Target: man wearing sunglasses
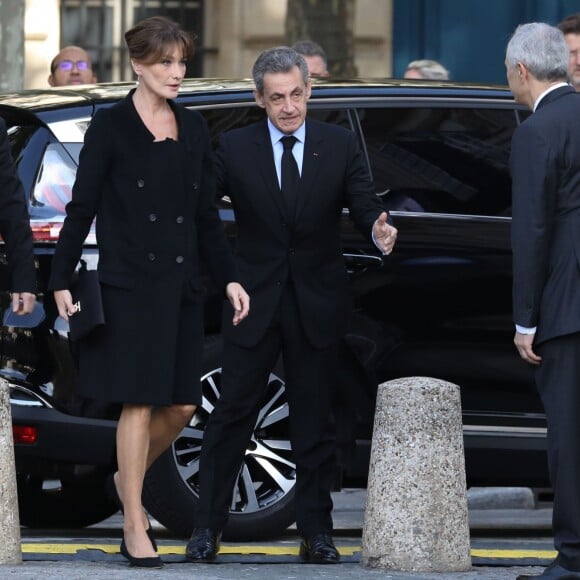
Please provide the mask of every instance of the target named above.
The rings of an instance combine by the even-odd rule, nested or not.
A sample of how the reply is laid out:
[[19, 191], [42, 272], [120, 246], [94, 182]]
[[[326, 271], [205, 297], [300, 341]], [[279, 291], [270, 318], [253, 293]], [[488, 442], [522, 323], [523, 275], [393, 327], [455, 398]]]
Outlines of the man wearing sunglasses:
[[97, 82], [96, 75], [93, 73], [91, 59], [88, 53], [82, 48], [75, 46], [68, 46], [63, 48], [51, 62], [51, 73], [48, 78], [49, 85], [54, 87], [61, 86], [84, 84], [88, 84]]

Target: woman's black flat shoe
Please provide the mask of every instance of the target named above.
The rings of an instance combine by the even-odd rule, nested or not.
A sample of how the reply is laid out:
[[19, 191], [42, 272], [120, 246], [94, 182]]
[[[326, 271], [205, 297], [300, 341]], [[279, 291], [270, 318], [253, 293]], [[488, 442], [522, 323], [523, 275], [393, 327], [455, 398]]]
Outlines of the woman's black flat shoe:
[[142, 557], [140, 558], [132, 556], [128, 551], [124, 539], [123, 539], [120, 546], [120, 553], [128, 560], [130, 565], [135, 567], [150, 568], [160, 568], [163, 566], [163, 562], [159, 556], [153, 557]]
[[[124, 513], [124, 507], [122, 502], [118, 494], [114, 478], [114, 474], [111, 474], [107, 477], [105, 485], [106, 491], [109, 496], [117, 506], [122, 513]], [[154, 550], [158, 552], [158, 548], [150, 522], [148, 518], [148, 524], [149, 526], [146, 530], [146, 532], [152, 545]]]

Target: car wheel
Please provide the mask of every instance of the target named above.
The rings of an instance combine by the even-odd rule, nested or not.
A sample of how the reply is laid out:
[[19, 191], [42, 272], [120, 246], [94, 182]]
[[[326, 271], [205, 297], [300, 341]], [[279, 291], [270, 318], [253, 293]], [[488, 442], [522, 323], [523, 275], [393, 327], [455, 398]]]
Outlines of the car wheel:
[[20, 524], [33, 528], [75, 528], [88, 526], [103, 521], [119, 510], [105, 493], [105, 482], [108, 472], [97, 469], [81, 476], [62, 479], [55, 485], [47, 486], [42, 478], [28, 474], [17, 474], [17, 487]]
[[[244, 461], [236, 482], [230, 508], [230, 517], [224, 532], [224, 539], [239, 540], [259, 539], [280, 534], [294, 521], [293, 499], [296, 473], [289, 440], [288, 409], [282, 372], [278, 364], [271, 374], [258, 419], [245, 455]], [[184, 537], [190, 536], [194, 526], [194, 511], [199, 492], [199, 460], [204, 428], [220, 394], [222, 342], [217, 336], [207, 340], [205, 345], [202, 384], [203, 401], [187, 427], [182, 431], [173, 444], [148, 470], [144, 487], [144, 505], [155, 518], [171, 531]]]

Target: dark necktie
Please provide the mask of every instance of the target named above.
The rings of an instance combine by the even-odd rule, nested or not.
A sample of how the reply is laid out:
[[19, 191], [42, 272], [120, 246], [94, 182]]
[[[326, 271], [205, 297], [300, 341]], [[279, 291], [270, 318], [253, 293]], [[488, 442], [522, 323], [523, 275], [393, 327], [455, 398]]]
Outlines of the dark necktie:
[[295, 159], [292, 153], [292, 149], [297, 139], [293, 136], [286, 136], [281, 138], [284, 149], [281, 161], [281, 190], [287, 206], [289, 219], [293, 219], [295, 214], [296, 200], [296, 191], [300, 177], [298, 167]]

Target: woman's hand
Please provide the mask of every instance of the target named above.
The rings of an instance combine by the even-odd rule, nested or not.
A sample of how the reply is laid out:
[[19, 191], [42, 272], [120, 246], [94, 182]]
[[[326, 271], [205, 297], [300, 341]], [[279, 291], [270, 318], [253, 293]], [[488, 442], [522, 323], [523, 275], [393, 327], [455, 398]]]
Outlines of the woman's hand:
[[74, 314], [77, 310], [77, 306], [73, 304], [72, 296], [69, 290], [58, 290], [54, 292], [54, 297], [58, 310], [60, 317], [67, 321], [68, 321], [69, 317]]
[[234, 314], [232, 322], [235, 327], [237, 325], [249, 314], [250, 298], [240, 283], [232, 282], [226, 286], [226, 294], [234, 310]]
[[36, 300], [35, 294], [26, 292], [13, 292], [12, 295], [12, 311], [18, 315], [22, 315], [31, 313], [33, 311]]

